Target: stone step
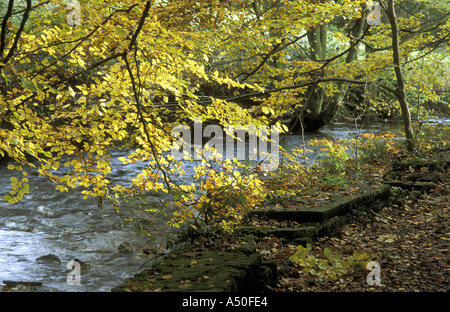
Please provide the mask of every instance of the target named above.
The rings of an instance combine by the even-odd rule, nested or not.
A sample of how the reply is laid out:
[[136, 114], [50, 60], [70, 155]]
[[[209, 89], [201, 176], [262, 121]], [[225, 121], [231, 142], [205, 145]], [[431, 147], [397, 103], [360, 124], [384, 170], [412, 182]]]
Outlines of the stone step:
[[266, 286], [272, 284], [276, 281], [276, 262], [262, 261], [262, 257], [255, 252], [250, 253], [235, 251], [206, 250], [198, 251], [192, 250], [168, 254], [166, 258], [154, 264], [150, 270], [144, 271], [129, 279], [119, 286], [112, 289], [113, 292], [137, 292], [148, 291], [181, 292], [225, 292], [248, 291], [264, 291]]
[[272, 228], [264, 228], [253, 226], [243, 226], [238, 229], [237, 232], [242, 235], [249, 235], [251, 234], [257, 237], [267, 237], [271, 236], [287, 238], [287, 239], [292, 240], [300, 238], [314, 237], [317, 236], [321, 228], [322, 228], [320, 224], [316, 224], [312, 225], [307, 225], [296, 227]]
[[250, 216], [262, 218], [281, 220], [287, 220], [301, 222], [322, 222], [339, 215], [343, 215], [354, 209], [356, 209], [361, 206], [370, 206], [380, 201], [385, 201], [389, 200], [391, 185], [386, 185], [374, 190], [366, 192], [360, 195], [350, 199], [341, 199], [333, 203], [328, 203], [315, 207], [303, 205], [296, 205], [284, 208], [275, 207], [271, 207], [264, 209], [254, 209], [249, 212]]
[[305, 245], [312, 242], [319, 235], [334, 231], [348, 221], [351, 216], [350, 210], [354, 209], [363, 210], [372, 209], [376, 211], [385, 206], [391, 199], [391, 186], [387, 185], [358, 196], [353, 199], [345, 199], [339, 202], [325, 205], [321, 207], [291, 207], [287, 209], [272, 209], [252, 211], [252, 215], [269, 216], [278, 219], [285, 219], [298, 221], [313, 220], [318, 222], [305, 224], [290, 228], [265, 228], [249, 226], [245, 226], [238, 229], [242, 237], [246, 237], [249, 242], [241, 243], [239, 247], [232, 251], [212, 250], [203, 250], [199, 251], [191, 250], [170, 253], [162, 260], [155, 263], [151, 269], [144, 271], [129, 279], [111, 291], [130, 291], [199, 292], [205, 291], [212, 292], [264, 291], [268, 285], [273, 284], [277, 278], [277, 266], [275, 262], [262, 261], [262, 256], [257, 253], [252, 235], [259, 237], [273, 236], [286, 238], [295, 243]]
[[415, 182], [409, 181], [405, 182], [395, 181], [383, 181], [383, 183], [384, 183], [391, 186], [399, 187], [406, 190], [410, 191], [415, 190], [423, 193], [427, 193], [432, 189], [436, 187], [436, 184], [432, 182]]

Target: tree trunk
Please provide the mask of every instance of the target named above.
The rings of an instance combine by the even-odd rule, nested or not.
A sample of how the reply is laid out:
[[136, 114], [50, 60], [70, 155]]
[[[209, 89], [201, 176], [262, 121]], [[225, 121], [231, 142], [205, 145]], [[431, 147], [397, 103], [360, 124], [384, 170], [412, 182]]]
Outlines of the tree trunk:
[[399, 34], [396, 15], [394, 5], [394, 0], [388, 0], [388, 4], [387, 13], [391, 25], [392, 35], [393, 61], [397, 82], [397, 87], [395, 93], [401, 107], [402, 114], [404, 125], [404, 129], [408, 151], [410, 152], [414, 151], [415, 143], [414, 135], [412, 127], [410, 110], [407, 101], [405, 91], [405, 83], [400, 65], [399, 40]]
[[[327, 50], [327, 38], [328, 26], [324, 24], [319, 26], [315, 29], [309, 31], [307, 36], [311, 49], [311, 59], [315, 61], [318, 60], [325, 59]], [[313, 85], [310, 90], [312, 93], [309, 99], [308, 105], [307, 109], [309, 114], [315, 117], [319, 117], [322, 110], [322, 106], [324, 98], [324, 90], [321, 86]]]
[[[316, 85], [311, 86], [308, 91], [307, 107], [304, 109], [302, 108], [296, 115], [296, 119], [289, 129], [294, 132], [300, 130], [299, 118], [303, 120], [304, 130], [308, 132], [316, 131], [333, 121], [342, 103], [343, 98], [347, 92], [349, 84], [348, 82], [338, 82], [338, 92], [331, 98], [326, 100], [324, 87]], [[322, 25], [317, 28], [308, 32], [308, 40], [312, 50], [311, 59], [315, 60], [326, 59], [327, 45], [327, 25]], [[353, 38], [359, 38], [363, 31], [365, 23], [364, 19], [358, 21], [350, 32]], [[345, 62], [349, 63], [357, 59], [357, 45], [354, 45], [350, 50], [347, 55]]]
[[[335, 94], [332, 100], [332, 105], [336, 105], [335, 114], [336, 115], [348, 90], [349, 86], [349, 82], [338, 82], [338, 88], [339, 92]], [[359, 38], [363, 35], [364, 26], [366, 26], [366, 22], [365, 19], [360, 19], [353, 28], [350, 32], [352, 38]], [[357, 50], [358, 52], [358, 44], [354, 44], [348, 53], [345, 61], [347, 64], [352, 62], [356, 60], [358, 55]], [[334, 115], [333, 118], [334, 120]]]

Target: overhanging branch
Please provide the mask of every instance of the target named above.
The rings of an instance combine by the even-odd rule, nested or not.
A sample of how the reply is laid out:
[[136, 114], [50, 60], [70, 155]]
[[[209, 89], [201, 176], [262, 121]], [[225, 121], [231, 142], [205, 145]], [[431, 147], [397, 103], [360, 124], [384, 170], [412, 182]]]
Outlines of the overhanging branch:
[[27, 5], [22, 17], [20, 25], [15, 35], [13, 43], [7, 55], [3, 57], [6, 46], [6, 29], [8, 26], [8, 21], [12, 14], [12, 10], [14, 2], [13, 0], [10, 0], [8, 7], [7, 13], [5, 14], [4, 19], [2, 23], [2, 28], [0, 36], [0, 58], [2, 63], [6, 64], [13, 54], [17, 47], [18, 42], [23, 32], [31, 10], [32, 6], [31, 0], [27, 0], [26, 3]]
[[266, 95], [270, 93], [280, 92], [280, 91], [297, 89], [324, 82], [345, 82], [355, 84], [363, 84], [370, 83], [375, 84], [390, 92], [395, 93], [397, 90], [377, 81], [364, 81], [346, 78], [335, 77], [325, 78], [319, 78], [315, 79], [315, 80], [299, 84], [277, 88], [267, 90], [259, 92], [250, 93], [236, 96], [225, 98], [223, 99], [229, 101], [233, 101], [249, 97], [254, 97]]

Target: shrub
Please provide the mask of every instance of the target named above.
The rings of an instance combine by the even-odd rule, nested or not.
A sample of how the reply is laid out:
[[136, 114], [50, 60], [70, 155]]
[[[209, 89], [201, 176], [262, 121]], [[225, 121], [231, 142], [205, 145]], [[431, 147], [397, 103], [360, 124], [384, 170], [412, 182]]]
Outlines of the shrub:
[[394, 133], [379, 134], [375, 135], [370, 133], [366, 133], [361, 135], [359, 144], [360, 148], [360, 154], [362, 159], [370, 162], [383, 160], [387, 155], [392, 154], [397, 154], [398, 150], [395, 146], [396, 139]]
[[315, 139], [312, 145], [315, 146], [320, 146], [320, 151], [326, 152], [317, 155], [325, 158], [318, 159], [321, 161], [323, 167], [331, 174], [336, 175], [340, 175], [344, 173], [346, 168], [347, 163], [350, 158], [347, 145], [345, 141], [341, 140], [330, 140], [326, 139], [320, 140]]
[[307, 244], [307, 247], [298, 246], [296, 252], [288, 259], [293, 263], [305, 272], [306, 272], [321, 279], [327, 279], [349, 274], [365, 269], [368, 262], [370, 262], [370, 255], [366, 253], [359, 253], [355, 251], [352, 255], [344, 258], [338, 254], [332, 254], [331, 249], [325, 248], [323, 252], [324, 258], [318, 258], [311, 252], [312, 250], [311, 244]]
[[252, 173], [236, 161], [233, 165], [230, 160], [216, 162], [221, 166], [220, 170], [213, 169], [210, 162], [205, 160], [202, 164], [195, 169], [197, 173], [194, 177], [197, 181], [195, 186], [178, 193], [174, 197], [174, 201], [175, 211], [172, 219], [167, 223], [171, 226], [178, 227], [187, 221], [193, 229], [211, 233], [224, 231], [229, 233], [233, 232], [234, 228], [241, 224], [247, 213], [257, 205], [264, 200], [263, 184], [256, 173]]

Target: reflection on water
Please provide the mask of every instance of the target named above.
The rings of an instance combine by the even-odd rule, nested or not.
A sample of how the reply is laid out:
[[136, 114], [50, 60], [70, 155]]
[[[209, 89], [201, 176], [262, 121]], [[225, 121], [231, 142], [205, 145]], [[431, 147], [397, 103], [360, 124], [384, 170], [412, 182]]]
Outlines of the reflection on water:
[[[112, 209], [98, 210], [96, 199], [82, 200], [80, 195], [74, 192], [62, 192], [54, 191], [55, 185], [33, 172], [29, 172], [30, 190], [19, 203], [12, 205], [0, 200], [0, 282], [4, 280], [23, 281], [40, 281], [47, 287], [43, 290], [55, 289], [59, 291], [107, 291], [138, 272], [139, 268], [148, 258], [137, 252], [126, 254], [118, 252], [117, 247], [124, 242], [130, 242], [136, 251], [146, 247], [145, 238], [137, 238], [133, 229], [123, 226], [124, 215], [116, 215]], [[145, 165], [129, 164], [124, 166], [118, 159], [125, 152], [113, 151], [112, 171], [109, 177], [112, 182], [126, 185]], [[356, 130], [354, 124], [336, 123], [331, 127], [325, 128], [319, 133], [305, 135], [306, 140], [317, 138], [349, 138], [355, 136]], [[69, 286], [66, 282], [67, 273], [66, 264], [75, 258], [90, 264], [91, 268], [81, 270], [81, 285]], [[368, 125], [357, 125], [362, 132], [398, 131], [403, 127], [401, 123], [387, 122]], [[10, 177], [15, 173], [6, 168], [6, 164], [1, 164], [0, 169], [0, 198], [9, 193]], [[280, 137], [282, 145], [288, 150], [303, 143], [301, 135], [288, 135]], [[37, 263], [36, 258], [50, 253], [58, 256], [62, 263]], [[183, 179], [190, 179], [195, 163], [186, 163], [184, 170], [189, 174]], [[156, 223], [165, 224], [166, 220], [160, 219]]]

